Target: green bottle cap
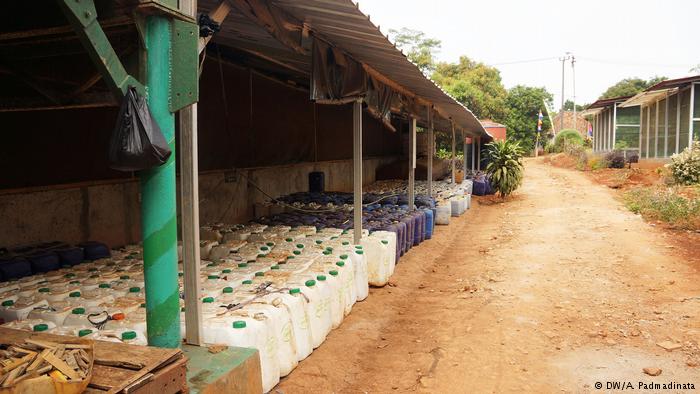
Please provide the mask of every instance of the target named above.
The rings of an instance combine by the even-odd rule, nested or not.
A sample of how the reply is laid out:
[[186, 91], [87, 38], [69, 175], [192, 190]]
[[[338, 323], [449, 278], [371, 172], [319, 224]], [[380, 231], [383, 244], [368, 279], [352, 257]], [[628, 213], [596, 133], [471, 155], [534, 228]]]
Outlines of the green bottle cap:
[[340, 267], [344, 267], [345, 263], [342, 261], [338, 261], [340, 262], [336, 262], [336, 265]]
[[206, 297], [202, 299], [203, 303], [213, 303], [214, 301], [214, 297]]
[[357, 249], [356, 254], [361, 255], [363, 255], [364, 252], [362, 250], [358, 250]]
[[385, 240], [381, 240], [381, 243], [385, 245], [386, 245], [390, 242], [386, 240]]
[[303, 249], [304, 247], [304, 245], [302, 244], [296, 244], [296, 247], [300, 249]]
[[263, 258], [267, 256], [264, 254], [259, 254], [258, 253], [257, 258]]
[[327, 247], [325, 250], [332, 252], [333, 250], [333, 248], [331, 247]]
[[225, 269], [221, 271], [223, 272], [221, 273], [223, 273], [227, 274], [232, 272], [232, 270], [230, 269]]
[[263, 246], [259, 249], [262, 251], [266, 251], [270, 249], [266, 246]]
[[296, 250], [294, 250], [293, 253], [295, 255], [300, 255], [301, 253], [300, 251]]
[[338, 275], [338, 271], [334, 270], [330, 270], [329, 273], [329, 274], [333, 276], [337, 276]]
[[291, 255], [289, 256], [287, 256], [287, 260], [290, 260], [295, 258], [295, 256]]
[[140, 306], [140, 308], [146, 308], [146, 304], [145, 303], [141, 303]]
[[81, 292], [77, 291], [75, 292], [71, 292], [69, 295], [69, 297], [76, 298], [81, 296]]
[[50, 289], [46, 287], [42, 287], [44, 288], [40, 288], [37, 290], [41, 293], [45, 293], [50, 292]]
[[325, 275], [318, 275], [317, 278], [317, 280], [321, 281], [325, 281], [327, 279]]
[[238, 263], [237, 267], [238, 266], [240, 268], [244, 268], [248, 266], [247, 263]]
[[81, 329], [80, 331], [79, 329], [78, 335], [79, 337], [83, 337], [92, 333], [94, 331], [90, 329]]
[[307, 280], [305, 283], [305, 284], [307, 287], [311, 287], [315, 286], [316, 282], [315, 280]]
[[268, 242], [267, 241], [266, 246], [271, 247], [275, 246], [274, 245], [274, 243], [272, 242]]
[[339, 256], [340, 258], [340, 259], [344, 260], [348, 258], [348, 255], [344, 254]]
[[122, 280], [126, 280], [130, 279], [130, 276], [128, 275], [121, 275], [119, 279]]
[[257, 277], [261, 277], [265, 275], [265, 273], [263, 272], [256, 272], [255, 275]]
[[298, 288], [293, 288], [289, 290], [289, 293], [292, 294], [296, 294], [300, 293], [300, 289]]
[[136, 338], [137, 336], [136, 332], [132, 331], [126, 331], [121, 334], [121, 339], [124, 340], [132, 340]]
[[33, 331], [38, 332], [44, 331], [48, 330], [48, 325], [46, 324], [37, 324], [33, 326]]
[[243, 279], [242, 284], [246, 285], [251, 284], [254, 282], [251, 280], [244, 280]]
[[279, 265], [274, 265], [269, 268], [272, 270], [278, 270], [280, 269]]
[[323, 243], [323, 241], [321, 240], [316, 240], [315, 243], [319, 245]]
[[355, 248], [358, 249], [363, 249], [363, 246], [359, 245], [356, 245]]
[[218, 265], [217, 263], [211, 263], [206, 266], [208, 267], [214, 267]]
[[129, 289], [129, 293], [137, 293], [141, 291], [140, 287], [130, 287]]
[[13, 300], [4, 300], [1, 305], [4, 307], [7, 307], [15, 305]]
[[178, 272], [178, 277], [183, 277], [184, 276], [184, 272]]
[[85, 314], [86, 311], [85, 308], [81, 307], [77, 307], [79, 308], [75, 308], [72, 310], [72, 314], [79, 315]]
[[343, 240], [342, 245], [346, 246], [350, 244], [348, 241], [344, 241]]
[[223, 293], [233, 293], [233, 288], [231, 287], [226, 287], [223, 289]]
[[76, 274], [72, 273], [67, 273], [69, 274], [65, 274], [64, 277], [67, 278], [72, 278], [76, 276]]
[[241, 329], [246, 328], [246, 324], [247, 325], [245, 321], [235, 321], [232, 323], [232, 327], [235, 329]]
[[217, 275], [208, 275], [208, 277], [207, 278], [211, 280], [219, 279], [220, 277]]
[[322, 253], [324, 254], [322, 255], [329, 255], [333, 252], [326, 250], [325, 249]]
[[109, 288], [112, 286], [108, 283], [102, 283], [97, 286], [100, 288]]
[[287, 242], [291, 242], [294, 240], [291, 238], [286, 238], [285, 241]]

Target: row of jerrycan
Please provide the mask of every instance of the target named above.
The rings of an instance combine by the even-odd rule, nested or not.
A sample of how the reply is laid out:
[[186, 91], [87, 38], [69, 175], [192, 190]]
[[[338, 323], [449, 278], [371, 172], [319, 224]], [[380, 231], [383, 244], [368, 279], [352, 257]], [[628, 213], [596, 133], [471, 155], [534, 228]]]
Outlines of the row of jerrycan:
[[[261, 276], [254, 277], [234, 289], [229, 288], [218, 296], [203, 299], [204, 343], [256, 348], [260, 355], [264, 390], [269, 391], [279, 382], [279, 378], [287, 375], [316, 348], [322, 344], [330, 331], [339, 326], [351, 310], [355, 302], [365, 299], [368, 294], [368, 283], [384, 285], [394, 269], [395, 232], [376, 232], [371, 236], [365, 237], [360, 245], [348, 245], [346, 239], [325, 243], [326, 247], [322, 255], [311, 258], [303, 253]], [[370, 260], [378, 262], [372, 269], [366, 268]], [[184, 335], [184, 312], [182, 318]]]

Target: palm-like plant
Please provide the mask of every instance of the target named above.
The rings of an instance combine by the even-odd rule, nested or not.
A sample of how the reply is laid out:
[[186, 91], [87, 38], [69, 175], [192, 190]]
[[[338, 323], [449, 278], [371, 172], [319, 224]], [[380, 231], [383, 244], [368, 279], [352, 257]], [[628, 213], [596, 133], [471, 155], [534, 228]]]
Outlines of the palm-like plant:
[[522, 162], [523, 151], [518, 142], [504, 140], [506, 141], [495, 141], [486, 145], [489, 162], [486, 168], [486, 172], [489, 176], [492, 187], [504, 198], [509, 195], [514, 191], [522, 184], [524, 168]]

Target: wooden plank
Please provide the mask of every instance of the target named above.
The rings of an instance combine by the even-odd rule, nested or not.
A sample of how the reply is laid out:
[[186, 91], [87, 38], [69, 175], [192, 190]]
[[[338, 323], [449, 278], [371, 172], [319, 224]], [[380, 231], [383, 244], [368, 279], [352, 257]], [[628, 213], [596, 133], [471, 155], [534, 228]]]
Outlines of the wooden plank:
[[115, 367], [99, 365], [94, 365], [93, 369], [92, 378], [89, 385], [90, 388], [106, 391], [118, 386], [123, 382], [130, 378], [137, 373], [136, 371]]
[[45, 360], [52, 365], [62, 373], [72, 380], [77, 380], [81, 379], [80, 375], [73, 369], [62, 360], [57, 357], [51, 353], [47, 353], [43, 355], [44, 360]]
[[187, 359], [183, 358], [173, 363], [154, 373], [152, 378], [147, 385], [136, 387], [130, 387], [125, 390], [125, 393], [140, 394], [167, 394], [185, 392], [187, 391], [187, 383], [186, 379], [187, 365]]
[[[121, 384], [109, 390], [108, 393], [112, 394], [117, 393], [121, 391], [135, 382], [148, 373], [157, 369], [164, 364], [162, 360], [157, 360], [152, 363], [147, 365], [139, 371], [135, 373], [132, 377], [127, 379]], [[179, 349], [175, 349], [176, 353], [175, 354], [181, 356], [179, 357], [184, 357]], [[166, 361], [172, 361], [172, 357], [171, 359]]]

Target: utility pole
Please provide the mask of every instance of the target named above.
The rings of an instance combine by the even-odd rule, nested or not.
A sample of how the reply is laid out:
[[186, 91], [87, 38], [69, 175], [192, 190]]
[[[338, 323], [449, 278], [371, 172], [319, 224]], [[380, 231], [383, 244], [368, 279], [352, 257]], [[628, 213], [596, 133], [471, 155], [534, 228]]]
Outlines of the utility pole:
[[563, 130], [564, 126], [564, 115], [565, 93], [565, 62], [570, 59], [571, 59], [570, 52], [566, 52], [564, 56], [558, 59], [562, 62], [562, 87], [561, 98], [560, 121], [560, 129], [559, 131]]
[[577, 129], [577, 119], [576, 98], [576, 83], [575, 68], [575, 64], [576, 60], [574, 55], [572, 55], [571, 58], [572, 73], [573, 85], [573, 123], [574, 129], [578, 130]]

